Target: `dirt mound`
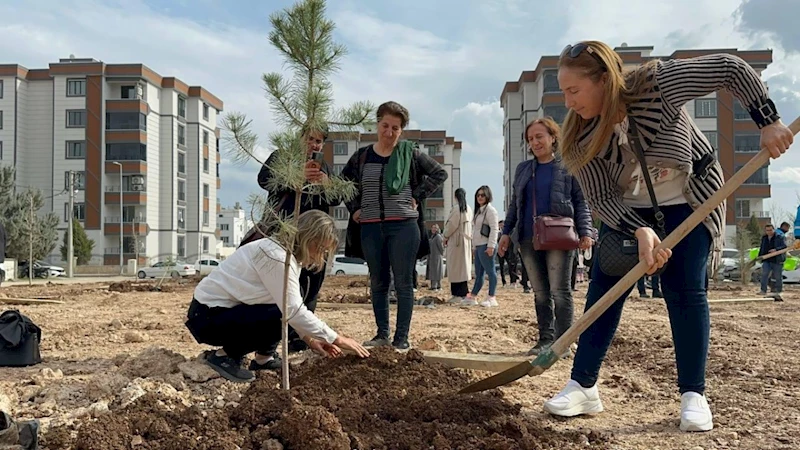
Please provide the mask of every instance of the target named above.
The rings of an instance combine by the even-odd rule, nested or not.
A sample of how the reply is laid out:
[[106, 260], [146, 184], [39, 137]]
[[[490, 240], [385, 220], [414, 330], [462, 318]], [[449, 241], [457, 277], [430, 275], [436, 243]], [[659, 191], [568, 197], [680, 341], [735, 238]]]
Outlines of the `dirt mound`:
[[157, 284], [126, 281], [114, 282], [109, 285], [108, 290], [114, 292], [171, 292], [175, 291], [175, 284], [165, 283], [167, 282], [162, 283], [160, 287], [157, 287]]
[[[203, 410], [151, 392], [144, 395], [128, 406], [80, 426], [73, 445], [75, 449], [105, 448], [182, 449], [274, 448], [297, 449], [362, 449], [385, 448], [485, 449], [608, 448], [611, 438], [593, 433], [586, 434], [576, 431], [557, 431], [521, 413], [521, 406], [507, 401], [499, 390], [462, 396], [455, 392], [471, 380], [466, 373], [426, 363], [419, 352], [412, 350], [404, 355], [389, 349], [374, 349], [370, 358], [364, 360], [348, 357], [331, 360], [310, 360], [293, 368], [293, 387], [290, 393], [279, 390], [279, 379], [272, 373], [261, 373], [243, 395], [240, 403], [217, 409]], [[63, 434], [54, 434], [53, 439], [64, 440]]]
[[343, 293], [335, 291], [331, 293], [326, 295], [320, 295], [320, 301], [327, 303], [346, 303], [363, 304], [367, 304], [371, 303], [371, 299], [370, 295], [357, 294], [349, 293]]

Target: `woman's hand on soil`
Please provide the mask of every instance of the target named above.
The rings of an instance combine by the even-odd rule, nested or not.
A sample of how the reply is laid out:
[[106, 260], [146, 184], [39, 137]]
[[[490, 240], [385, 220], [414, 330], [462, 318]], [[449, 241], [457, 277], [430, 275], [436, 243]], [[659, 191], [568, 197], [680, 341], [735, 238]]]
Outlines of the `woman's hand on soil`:
[[349, 350], [355, 353], [362, 358], [370, 356], [370, 355], [366, 348], [356, 341], [350, 338], [342, 336], [339, 336], [334, 342], [334, 344], [346, 350]]
[[341, 356], [343, 353], [341, 349], [334, 344], [330, 344], [322, 340], [312, 339], [308, 344], [311, 349], [315, 352], [321, 355], [333, 358]]

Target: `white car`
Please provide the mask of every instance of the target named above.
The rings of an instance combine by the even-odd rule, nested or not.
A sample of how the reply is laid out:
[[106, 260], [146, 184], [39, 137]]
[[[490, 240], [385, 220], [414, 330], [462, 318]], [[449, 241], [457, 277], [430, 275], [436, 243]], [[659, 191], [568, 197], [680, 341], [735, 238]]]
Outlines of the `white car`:
[[219, 266], [220, 262], [217, 258], [202, 258], [196, 262], [195, 267], [195, 271], [201, 275], [206, 275]]
[[164, 262], [158, 262], [149, 267], [141, 268], [137, 273], [138, 278], [142, 279], [147, 278], [158, 278], [162, 277], [166, 274], [175, 279], [195, 275], [197, 271], [194, 266], [189, 265], [184, 262], [179, 261], [169, 265]]
[[335, 255], [331, 271], [332, 274], [339, 275], [368, 275], [369, 273], [367, 262], [359, 258], [347, 257], [343, 255]]

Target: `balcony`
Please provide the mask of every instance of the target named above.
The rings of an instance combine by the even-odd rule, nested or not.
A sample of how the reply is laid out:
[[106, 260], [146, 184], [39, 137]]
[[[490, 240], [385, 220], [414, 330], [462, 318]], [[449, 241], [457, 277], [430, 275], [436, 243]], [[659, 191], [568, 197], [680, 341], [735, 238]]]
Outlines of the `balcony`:
[[[137, 223], [123, 223], [123, 236], [132, 236], [135, 234], [142, 237], [147, 235], [149, 231], [149, 227], [147, 223], [135, 222]], [[115, 222], [109, 222], [107, 218], [104, 227], [104, 234], [107, 236], [118, 236], [120, 233], [120, 226], [119, 221]], [[116, 218], [119, 219], [118, 215]]]
[[[122, 170], [123, 174], [147, 174], [147, 162], [140, 160], [129, 160], [125, 161], [119, 161], [122, 166]], [[105, 164], [105, 174], [111, 176], [118, 175], [120, 167], [112, 162], [108, 161]]]
[[758, 219], [770, 219], [770, 214], [766, 211], [736, 211], [736, 219], [748, 219], [752, 216], [754, 216]]
[[149, 105], [142, 99], [138, 98], [133, 98], [131, 99], [112, 99], [106, 100], [106, 113], [113, 113], [119, 112], [123, 113], [139, 113], [147, 115], [150, 111]]
[[[141, 191], [122, 191], [122, 203], [125, 205], [143, 205], [147, 203], [147, 196], [144, 184]], [[115, 205], [120, 203], [120, 198], [119, 185], [115, 186], [108, 186], [105, 195], [105, 205]]]

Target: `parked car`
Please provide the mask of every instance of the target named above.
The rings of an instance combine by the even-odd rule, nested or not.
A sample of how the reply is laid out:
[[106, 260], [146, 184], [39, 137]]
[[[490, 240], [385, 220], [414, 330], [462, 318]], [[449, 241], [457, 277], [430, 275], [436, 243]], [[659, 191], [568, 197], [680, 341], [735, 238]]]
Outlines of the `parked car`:
[[195, 269], [198, 274], [202, 275], [206, 275], [219, 266], [220, 262], [217, 258], [202, 258], [197, 261], [195, 265]]
[[195, 275], [197, 272], [194, 266], [188, 264], [182, 261], [177, 261], [177, 262], [169, 264], [165, 262], [157, 262], [148, 267], [141, 268], [137, 273], [138, 278], [142, 279], [147, 278], [157, 278], [162, 277], [166, 274], [175, 279]]
[[368, 275], [369, 273], [367, 262], [360, 258], [348, 257], [341, 255], [335, 255], [331, 271], [332, 274], [339, 275]]
[[[63, 267], [51, 265], [38, 260], [33, 263], [33, 274], [34, 278], [45, 278], [56, 277], [65, 275], [65, 270]], [[19, 278], [27, 278], [29, 274], [28, 261], [20, 261], [18, 268]]]

